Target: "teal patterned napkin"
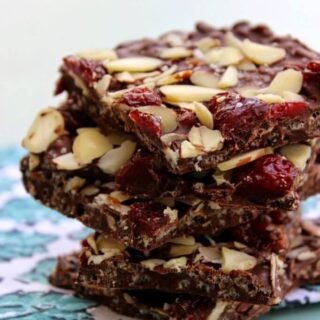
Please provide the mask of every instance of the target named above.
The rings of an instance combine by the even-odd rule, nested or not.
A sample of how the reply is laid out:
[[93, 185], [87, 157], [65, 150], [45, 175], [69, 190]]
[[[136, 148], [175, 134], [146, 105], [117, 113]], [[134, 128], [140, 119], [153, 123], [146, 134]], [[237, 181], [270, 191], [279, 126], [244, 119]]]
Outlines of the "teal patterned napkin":
[[[67, 218], [37, 203], [27, 195], [20, 181], [19, 161], [25, 152], [19, 148], [0, 149], [0, 320], [7, 319], [39, 320], [52, 319], [79, 320], [96, 320], [101, 319], [116, 320], [129, 318], [117, 315], [103, 306], [98, 306], [95, 302], [75, 297], [70, 292], [52, 287], [47, 281], [47, 277], [53, 268], [57, 256], [79, 249], [79, 240], [90, 233], [90, 229], [84, 227], [76, 221]], [[295, 306], [320, 302], [320, 286], [307, 286], [289, 294], [281, 308], [287, 308]], [[315, 196], [303, 204], [304, 214], [309, 217], [320, 217], [320, 197]]]

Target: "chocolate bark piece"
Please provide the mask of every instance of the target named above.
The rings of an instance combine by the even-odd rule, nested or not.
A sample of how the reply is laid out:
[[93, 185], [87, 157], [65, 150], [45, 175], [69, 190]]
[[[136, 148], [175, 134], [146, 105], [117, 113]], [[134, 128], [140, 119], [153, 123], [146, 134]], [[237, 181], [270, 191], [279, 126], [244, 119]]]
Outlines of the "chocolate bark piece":
[[160, 199], [152, 201], [135, 200], [118, 191], [114, 190], [114, 184], [95, 185], [87, 177], [67, 174], [61, 171], [43, 169], [37, 169], [32, 171], [28, 170], [30, 159], [26, 158], [22, 161], [23, 180], [26, 188], [33, 196], [44, 204], [70, 217], [75, 218], [97, 231], [107, 234], [131, 247], [144, 251], [154, 249], [173, 237], [184, 235], [210, 234], [217, 235], [229, 228], [252, 221], [260, 215], [265, 216], [278, 215], [291, 216], [291, 212], [280, 212], [242, 203], [220, 205], [212, 201], [205, 201], [198, 198], [188, 198], [174, 199], [174, 203], [169, 199]]
[[79, 284], [85, 283], [91, 286], [99, 284], [109, 288], [132, 290], [158, 290], [174, 293], [191, 294], [227, 301], [239, 301], [248, 303], [272, 305], [279, 303], [283, 295], [283, 288], [288, 280], [286, 276], [284, 259], [273, 253], [259, 251], [236, 242], [214, 243], [206, 239], [198, 239], [194, 242], [188, 238], [171, 239], [172, 243], [168, 243], [147, 255], [130, 249], [111, 239], [96, 235], [88, 238], [83, 243], [83, 250], [81, 256], [81, 264], [79, 276]]
[[224, 167], [227, 171], [214, 170], [177, 176], [166, 171], [152, 154], [140, 148], [132, 137], [110, 131], [104, 131], [88, 122], [81, 112], [76, 110], [72, 101], [66, 101], [59, 109], [48, 108], [40, 112], [36, 118], [23, 142], [24, 146], [30, 151], [29, 164], [31, 170], [47, 169], [62, 172], [69, 177], [75, 174], [80, 178], [88, 179], [94, 183], [98, 182], [105, 183], [115, 181], [117, 189], [139, 199], [174, 198], [189, 196], [215, 201], [221, 206], [230, 204], [245, 205], [256, 205], [268, 209], [273, 208], [287, 210], [295, 210], [298, 204], [297, 189], [305, 179], [309, 168], [313, 164], [318, 153], [317, 141], [309, 141], [302, 144], [288, 145], [275, 150], [268, 148], [255, 150], [248, 154], [235, 157], [224, 163]]
[[207, 298], [190, 295], [178, 295], [154, 291], [131, 291], [108, 289], [101, 286], [77, 285], [77, 272], [75, 272], [75, 263], [79, 263], [79, 258], [76, 253], [71, 255], [60, 257], [54, 271], [50, 277], [50, 281], [54, 286], [75, 290], [77, 294], [94, 299], [101, 303], [106, 305], [118, 313], [133, 317], [140, 319], [175, 320], [185, 319], [200, 320], [208, 319], [211, 314], [215, 315], [214, 319], [221, 320], [249, 320], [257, 317], [269, 311], [271, 307], [262, 305], [252, 305], [247, 303], [215, 301], [211, 299]]
[[[76, 101], [80, 109], [84, 111], [101, 126], [110, 125], [124, 131], [134, 133], [142, 144], [152, 151], [173, 172], [177, 174], [193, 171], [201, 171], [217, 167], [222, 162], [240, 153], [269, 146], [280, 147], [289, 143], [297, 143], [319, 135], [319, 70], [317, 62], [319, 55], [291, 37], [277, 37], [265, 26], [251, 27], [248, 23], [234, 25], [229, 29], [216, 29], [199, 23], [193, 32], [180, 34], [170, 33], [158, 39], [137, 41], [121, 44], [113, 51], [87, 52], [65, 58], [61, 71], [62, 75], [56, 92], [68, 91], [70, 96]], [[219, 93], [222, 89], [227, 92]]]

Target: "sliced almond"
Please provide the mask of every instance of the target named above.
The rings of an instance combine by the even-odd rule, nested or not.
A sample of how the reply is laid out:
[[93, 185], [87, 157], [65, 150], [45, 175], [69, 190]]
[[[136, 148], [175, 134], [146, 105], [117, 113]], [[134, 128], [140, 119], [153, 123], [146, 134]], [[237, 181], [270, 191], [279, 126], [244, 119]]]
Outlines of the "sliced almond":
[[70, 152], [70, 153], [65, 154], [53, 159], [53, 161], [57, 166], [58, 169], [65, 170], [77, 170], [82, 168], [83, 166], [84, 165], [80, 165], [76, 160], [73, 153]]
[[173, 238], [169, 241], [168, 241], [169, 243], [178, 244], [189, 246], [195, 245], [196, 242], [194, 237], [192, 236], [184, 236], [180, 237]]
[[251, 86], [243, 86], [245, 87], [236, 88], [235, 90], [244, 97], [254, 97], [258, 94], [259, 94], [261, 89], [257, 87]]
[[101, 191], [97, 187], [93, 185], [89, 185], [82, 189], [80, 193], [81, 193], [81, 195], [87, 196], [91, 196], [95, 195]]
[[222, 89], [223, 89], [235, 86], [238, 82], [238, 73], [237, 69], [233, 66], [228, 66], [228, 67], [222, 76], [218, 84], [218, 87]]
[[160, 138], [163, 143], [169, 145], [171, 144], [171, 142], [179, 140], [184, 140], [186, 139], [186, 135], [185, 134], [171, 133], [167, 133], [169, 134], [162, 135], [161, 138]]
[[210, 152], [217, 150], [221, 148], [223, 142], [223, 138], [220, 131], [218, 130], [212, 130], [205, 127], [204, 126], [198, 127], [193, 126], [188, 135], [188, 138], [194, 146], [202, 147], [205, 151]]
[[94, 83], [93, 87], [100, 97], [104, 96], [106, 93], [110, 85], [112, 77], [109, 75], [104, 75], [99, 81]]
[[301, 91], [303, 80], [303, 76], [301, 72], [293, 69], [288, 69], [277, 73], [277, 74], [274, 78], [270, 84], [268, 88], [268, 92], [280, 95], [285, 91], [289, 91], [294, 93], [298, 93]]
[[253, 268], [254, 268], [257, 263], [257, 259], [256, 258], [252, 256], [247, 254], [247, 253], [223, 247], [221, 251], [222, 252], [222, 256], [223, 262], [222, 260], [221, 270], [228, 273], [234, 270], [249, 270]]
[[106, 136], [101, 133], [94, 128], [92, 130], [88, 129], [79, 133], [79, 134], [74, 141], [73, 146], [73, 150], [74, 156], [76, 160], [80, 165], [85, 164], [89, 164], [95, 159], [100, 157], [107, 152], [113, 148], [111, 143]]
[[77, 53], [76, 55], [83, 58], [87, 59], [96, 60], [114, 60], [118, 58], [117, 54], [114, 50], [110, 49], [87, 49], [89, 50], [84, 50]]
[[161, 51], [160, 56], [163, 60], [164, 59], [176, 60], [188, 57], [192, 55], [192, 51], [187, 49], [183, 47], [171, 47], [173, 48], [168, 48]]
[[155, 76], [145, 78], [144, 81], [144, 83], [148, 84], [149, 83], [154, 83], [158, 84], [163, 80], [167, 78], [175, 72], [176, 72], [178, 68], [176, 64], [175, 64], [161, 73]]
[[88, 244], [89, 244], [90, 248], [93, 250], [94, 254], [98, 254], [99, 252], [95, 239], [93, 235], [89, 235], [86, 239]]
[[203, 103], [197, 102], [195, 100], [194, 105], [194, 111], [200, 123], [210, 129], [214, 128], [213, 127], [213, 117], [211, 113], [208, 109]]
[[202, 246], [204, 247], [199, 247], [198, 249], [200, 253], [202, 258], [207, 262], [213, 263], [216, 264], [222, 264], [222, 256], [220, 248], [216, 247], [206, 247]]
[[184, 40], [183, 35], [182, 35], [175, 33], [168, 33], [161, 37], [161, 40], [168, 44], [169, 45], [173, 47], [179, 46], [183, 46], [184, 42]]
[[135, 79], [130, 72], [124, 71], [123, 72], [117, 73], [113, 76], [120, 82], [129, 83], [131, 83], [135, 82]]
[[280, 153], [284, 156], [290, 161], [298, 168], [302, 170], [304, 170], [309, 159], [310, 159], [311, 155], [311, 146], [303, 144], [293, 144], [291, 145], [287, 145], [283, 147], [280, 149]]
[[154, 270], [155, 267], [163, 265], [166, 261], [161, 259], [147, 259], [149, 260], [144, 260], [140, 262], [141, 265], [147, 269], [152, 270], [150, 271]]
[[228, 31], [224, 36], [224, 45], [231, 47], [233, 47], [237, 48], [241, 50], [242, 41], [235, 36], [232, 32]]
[[245, 55], [252, 61], [257, 64], [262, 65], [270, 65], [281, 60], [286, 56], [286, 52], [284, 49], [266, 45], [261, 44], [253, 42], [248, 39], [245, 39], [242, 43], [241, 48]]
[[163, 214], [169, 217], [169, 221], [172, 222], [176, 221], [178, 217], [178, 211], [177, 209], [173, 209], [168, 206], [163, 210]]
[[65, 193], [66, 192], [68, 192], [72, 191], [77, 190], [83, 186], [85, 184], [86, 180], [80, 177], [79, 177], [76, 176], [69, 179], [68, 180], [64, 188]]
[[221, 43], [219, 39], [216, 39], [208, 37], [205, 37], [201, 39], [196, 43], [196, 45], [201, 51], [201, 52], [205, 53], [209, 51], [211, 49], [217, 47], [219, 47]]
[[285, 98], [284, 100], [281, 96], [275, 94], [271, 94], [265, 93], [267, 94], [258, 94], [256, 97], [261, 100], [269, 104], [277, 103], [281, 103], [285, 102]]
[[216, 302], [215, 306], [212, 310], [208, 317], [207, 316], [207, 320], [218, 320], [222, 319], [221, 316], [223, 313], [225, 309], [228, 305], [228, 303], [224, 301], [218, 300], [216, 300]]
[[257, 69], [256, 65], [250, 61], [244, 60], [238, 64], [237, 67], [239, 70], [246, 71], [256, 71]]
[[223, 91], [220, 90], [204, 87], [188, 85], [169, 85], [160, 87], [160, 91], [165, 97], [167, 99], [174, 102], [179, 102], [208, 101], [215, 95]]
[[182, 82], [186, 80], [187, 79], [189, 79], [192, 74], [192, 71], [190, 70], [184, 70], [164, 77], [157, 81], [157, 85], [163, 86], [164, 85], [168, 85]]
[[119, 191], [117, 190], [112, 192], [108, 195], [112, 198], [115, 199], [121, 203], [128, 200], [133, 198], [133, 197], [121, 191]]
[[202, 70], [198, 70], [200, 71], [195, 71], [190, 78], [190, 81], [195, 85], [203, 87], [213, 88], [217, 88], [218, 86], [219, 78], [212, 73], [208, 71]]
[[144, 57], [140, 56], [142, 57], [131, 57], [119, 59], [111, 61], [104, 62], [104, 65], [110, 73], [117, 72], [127, 71], [130, 72], [143, 72], [152, 71], [160, 67], [163, 63], [163, 61], [159, 59], [148, 57]]
[[169, 252], [169, 256], [172, 257], [177, 257], [182, 256], [189, 255], [193, 253], [197, 250], [198, 246], [199, 245], [182, 245], [176, 244], [178, 245], [171, 245]]
[[243, 56], [240, 50], [236, 48], [232, 47], [223, 47], [219, 48], [215, 48], [206, 53], [205, 58], [205, 60], [209, 63], [218, 64], [216, 65], [223, 66], [227, 66], [237, 64], [243, 59]]
[[176, 112], [169, 108], [160, 106], [143, 106], [145, 107], [140, 107], [137, 109], [141, 112], [148, 113], [156, 116], [160, 118], [162, 132], [165, 133], [169, 133], [173, 131], [177, 128], [178, 123], [177, 122], [177, 117]]
[[120, 144], [127, 140], [128, 140], [128, 135], [117, 133], [110, 133], [106, 135], [108, 139], [112, 144], [113, 145], [122, 145]]
[[102, 252], [105, 252], [111, 249], [115, 250], [116, 251], [121, 252], [125, 250], [125, 246], [123, 244], [116, 240], [100, 235], [97, 239], [96, 242], [98, 250]]
[[300, 101], [304, 101], [304, 100], [303, 96], [299, 95], [299, 94], [288, 91], [284, 91], [283, 93], [282, 91], [282, 97], [288, 102]]
[[61, 135], [64, 131], [64, 119], [60, 112], [52, 108], [46, 108], [39, 112], [36, 117], [28, 131], [26, 136], [22, 142], [22, 146], [28, 150], [29, 152], [37, 154], [46, 151], [49, 145]]
[[108, 174], [114, 175], [120, 168], [130, 160], [134, 153], [136, 149], [136, 143], [129, 140], [128, 140], [124, 142], [123, 142], [120, 147], [116, 148], [113, 149], [104, 154], [99, 160], [97, 166], [104, 172]]
[[186, 267], [187, 263], [187, 258], [185, 257], [181, 257], [177, 258], [174, 258], [170, 260], [165, 263], [164, 262], [163, 268], [168, 269], [175, 269], [179, 271], [181, 269]]
[[29, 158], [29, 170], [32, 171], [39, 166], [40, 162], [40, 159], [38, 155], [30, 153]]
[[181, 157], [184, 158], [190, 158], [200, 156], [198, 155], [202, 154], [201, 150], [193, 145], [193, 144], [186, 140], [181, 143]]
[[263, 148], [247, 152], [236, 156], [228, 160], [221, 163], [217, 166], [219, 170], [224, 171], [230, 170], [244, 165], [257, 159], [263, 156], [268, 154], [273, 153], [273, 149], [268, 147], [267, 148]]

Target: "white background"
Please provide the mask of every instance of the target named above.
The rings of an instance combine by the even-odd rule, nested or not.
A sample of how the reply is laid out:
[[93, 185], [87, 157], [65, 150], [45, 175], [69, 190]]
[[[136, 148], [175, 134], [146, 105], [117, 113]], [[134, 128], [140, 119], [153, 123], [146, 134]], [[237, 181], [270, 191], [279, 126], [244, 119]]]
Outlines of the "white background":
[[170, 29], [179, 29], [190, 30], [196, 21], [203, 20], [218, 26], [225, 26], [242, 19], [248, 19], [254, 23], [263, 22], [270, 24], [278, 34], [293, 34], [314, 48], [320, 50], [320, 0], [175, 0], [0, 0], [0, 144], [8, 144], [19, 143], [37, 110], [52, 103], [51, 97], [61, 57], [84, 48], [110, 47], [123, 40], [138, 38], [144, 36], [156, 36]]

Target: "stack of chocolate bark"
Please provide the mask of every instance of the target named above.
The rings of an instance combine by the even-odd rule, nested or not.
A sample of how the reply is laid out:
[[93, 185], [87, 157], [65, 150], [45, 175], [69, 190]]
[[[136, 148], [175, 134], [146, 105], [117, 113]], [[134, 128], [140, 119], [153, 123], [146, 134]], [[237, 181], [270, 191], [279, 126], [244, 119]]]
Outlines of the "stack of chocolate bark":
[[320, 222], [303, 220], [299, 214], [300, 201], [318, 192], [320, 177], [319, 157], [320, 117], [320, 55], [291, 37], [277, 37], [265, 26], [251, 26], [247, 23], [239, 23], [228, 29], [217, 29], [200, 22], [192, 33], [169, 32], [157, 39], [145, 39], [121, 44], [113, 50], [89, 50], [64, 58], [56, 93], [66, 93], [66, 98], [58, 108], [47, 108], [39, 112], [22, 144], [30, 153], [21, 161], [24, 183], [29, 193], [45, 205], [78, 220], [96, 232], [81, 242], [81, 252], [60, 258], [51, 279], [53, 284], [75, 290], [78, 294], [95, 298], [120, 313], [143, 319], [252, 319], [269, 311], [272, 305], [278, 304], [289, 290], [299, 285], [320, 281]]

